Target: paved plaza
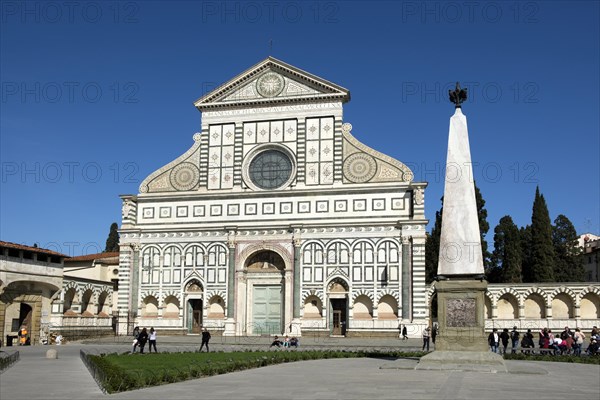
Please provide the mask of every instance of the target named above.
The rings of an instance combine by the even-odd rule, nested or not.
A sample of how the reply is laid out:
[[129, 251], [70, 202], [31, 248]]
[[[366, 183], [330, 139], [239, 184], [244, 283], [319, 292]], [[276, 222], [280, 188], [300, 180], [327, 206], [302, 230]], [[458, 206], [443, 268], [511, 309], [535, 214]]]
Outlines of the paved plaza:
[[[597, 399], [600, 395], [600, 366], [592, 365], [541, 362], [507, 361], [507, 367], [513, 373], [503, 374], [445, 371], [414, 371], [415, 360], [356, 359], [333, 359], [288, 363], [111, 395], [104, 395], [80, 359], [79, 349], [96, 352], [124, 352], [130, 350], [130, 341], [125, 338], [112, 338], [101, 341], [68, 344], [63, 346], [41, 346], [2, 348], [7, 352], [20, 351], [20, 360], [0, 375], [0, 399], [141, 399], [288, 399], [513, 399]], [[328, 348], [343, 349], [358, 348], [419, 350], [420, 341], [416, 339], [405, 341], [389, 339], [319, 339], [303, 338], [302, 348]], [[270, 338], [215, 338], [210, 350], [267, 349]], [[159, 351], [188, 351], [198, 348], [199, 337], [163, 337], [159, 342]], [[58, 359], [45, 359], [45, 353], [50, 348], [58, 350]]]

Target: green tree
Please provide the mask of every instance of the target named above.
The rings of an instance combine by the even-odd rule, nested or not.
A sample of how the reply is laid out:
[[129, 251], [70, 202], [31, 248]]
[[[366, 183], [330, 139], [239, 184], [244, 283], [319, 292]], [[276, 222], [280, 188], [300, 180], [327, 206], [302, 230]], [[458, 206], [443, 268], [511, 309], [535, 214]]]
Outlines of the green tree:
[[107, 239], [106, 242], [105, 252], [115, 252], [119, 251], [119, 243], [118, 224], [116, 223], [112, 223], [110, 227], [110, 231]]
[[520, 242], [521, 250], [521, 258], [522, 262], [521, 266], [523, 282], [535, 282], [532, 272], [531, 265], [531, 225], [529, 225], [520, 228], [519, 233]]
[[485, 237], [488, 232], [490, 227], [487, 219], [488, 213], [486, 209], [484, 208], [486, 203], [475, 181], [474, 185], [475, 189], [476, 202], [478, 213], [478, 219], [480, 232], [482, 252], [484, 270], [486, 270], [490, 267], [491, 263], [491, 255], [488, 249], [488, 244]]
[[[425, 278], [427, 284], [432, 283], [437, 274], [439, 255], [441, 228], [443, 205], [440, 211], [436, 212], [435, 222], [431, 232], [426, 234], [425, 253], [425, 269], [426, 273]], [[441, 200], [443, 204], [443, 198]]]
[[493, 271], [488, 278], [491, 282], [514, 283], [522, 283], [521, 268], [522, 261], [521, 256], [521, 245], [519, 229], [514, 223], [511, 217], [507, 215], [501, 218], [498, 224], [494, 230], [494, 249], [491, 260], [492, 268], [489, 268]]
[[555, 259], [554, 248], [552, 238], [552, 227], [546, 202], [543, 195], [540, 194], [539, 187], [537, 187], [532, 212], [531, 237], [531, 255], [530, 272], [529, 276], [533, 277], [533, 282], [554, 282], [554, 265]]
[[584, 280], [585, 272], [581, 255], [582, 251], [578, 244], [578, 238], [576, 230], [570, 220], [565, 216], [561, 214], [554, 221], [554, 225], [552, 228], [552, 237], [555, 255], [554, 276], [557, 282], [580, 282]]

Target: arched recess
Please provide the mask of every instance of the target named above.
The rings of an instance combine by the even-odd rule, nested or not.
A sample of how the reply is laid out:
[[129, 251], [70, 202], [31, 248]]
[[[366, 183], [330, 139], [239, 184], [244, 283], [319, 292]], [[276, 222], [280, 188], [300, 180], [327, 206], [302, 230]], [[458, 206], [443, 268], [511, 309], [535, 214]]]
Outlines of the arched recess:
[[353, 308], [353, 319], [373, 319], [373, 303], [371, 299], [366, 295], [360, 295], [355, 298]]
[[566, 293], [562, 292], [555, 295], [551, 302], [552, 310], [552, 317], [555, 319], [569, 319], [573, 317], [573, 299]]
[[600, 296], [592, 292], [589, 292], [581, 298], [580, 305], [580, 317], [583, 319], [596, 319], [600, 318]]
[[321, 319], [323, 310], [323, 305], [321, 299], [315, 295], [311, 295], [305, 298], [304, 305], [304, 309], [303, 318], [308, 319]]
[[82, 295], [81, 308], [81, 315], [87, 317], [94, 316], [94, 309], [93, 311], [94, 306], [93, 299], [94, 295], [93, 290], [89, 288], [84, 291]]
[[142, 317], [147, 318], [157, 318], [158, 316], [158, 301], [156, 297], [152, 296], [148, 296], [143, 299]]
[[73, 316], [78, 315], [76, 314], [78, 313], [73, 310], [73, 304], [76, 300], [77, 293], [77, 289], [74, 287], [70, 287], [65, 291], [64, 295], [63, 310], [63, 314], [67, 316]]
[[180, 303], [178, 298], [174, 295], [170, 295], [165, 298], [163, 302], [164, 306], [163, 318], [179, 318]]
[[378, 319], [384, 320], [397, 319], [398, 317], [398, 302], [393, 296], [388, 294], [381, 297], [378, 306]]
[[528, 319], [539, 319], [546, 318], [546, 307], [544, 299], [539, 293], [531, 293], [525, 298], [524, 305], [524, 317]]
[[485, 296], [484, 295], [485, 313], [485, 318], [490, 319], [492, 318], [492, 302], [488, 295], [487, 296], [487, 292]]
[[519, 306], [517, 298], [513, 294], [509, 293], [505, 293], [501, 295], [497, 302], [497, 307], [498, 319], [517, 319]]
[[221, 296], [215, 295], [209, 299], [208, 313], [207, 317], [213, 319], [225, 319], [225, 303]]
[[111, 309], [110, 305], [108, 304], [109, 294], [107, 291], [103, 291], [98, 297], [97, 314], [98, 316], [103, 317], [108, 317], [110, 313]]

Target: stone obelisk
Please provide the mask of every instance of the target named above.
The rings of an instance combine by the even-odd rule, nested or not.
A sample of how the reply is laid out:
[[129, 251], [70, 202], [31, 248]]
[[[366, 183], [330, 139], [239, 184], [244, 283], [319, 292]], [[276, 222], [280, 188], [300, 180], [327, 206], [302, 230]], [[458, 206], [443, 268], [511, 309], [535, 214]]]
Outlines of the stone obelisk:
[[437, 281], [435, 287], [437, 292], [439, 333], [435, 345], [435, 351], [422, 358], [417, 369], [430, 369], [481, 370], [492, 372], [507, 372], [501, 356], [490, 352], [485, 333], [485, 292], [487, 288], [484, 273], [481, 243], [466, 117], [462, 112], [461, 105], [467, 98], [466, 89], [461, 89], [458, 83], [455, 90], [450, 92], [450, 99], [455, 105], [455, 113], [450, 119], [441, 233]]

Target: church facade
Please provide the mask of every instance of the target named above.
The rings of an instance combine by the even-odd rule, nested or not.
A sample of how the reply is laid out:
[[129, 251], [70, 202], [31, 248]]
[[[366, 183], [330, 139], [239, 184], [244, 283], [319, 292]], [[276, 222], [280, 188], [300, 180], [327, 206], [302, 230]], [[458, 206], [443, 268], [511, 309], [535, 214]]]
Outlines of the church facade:
[[[117, 311], [133, 323], [175, 333], [198, 333], [202, 325], [225, 335], [309, 334], [351, 336], [397, 334], [399, 324], [427, 326], [429, 318], [425, 280], [424, 249], [425, 241], [424, 182], [415, 182], [407, 165], [361, 143], [351, 134], [352, 126], [344, 120], [343, 105], [350, 100], [349, 90], [276, 59], [269, 57], [196, 101], [195, 106], [202, 114], [201, 131], [193, 136], [193, 144], [183, 155], [149, 175], [141, 184], [138, 195], [123, 195]], [[121, 333], [129, 328], [119, 325]]]

